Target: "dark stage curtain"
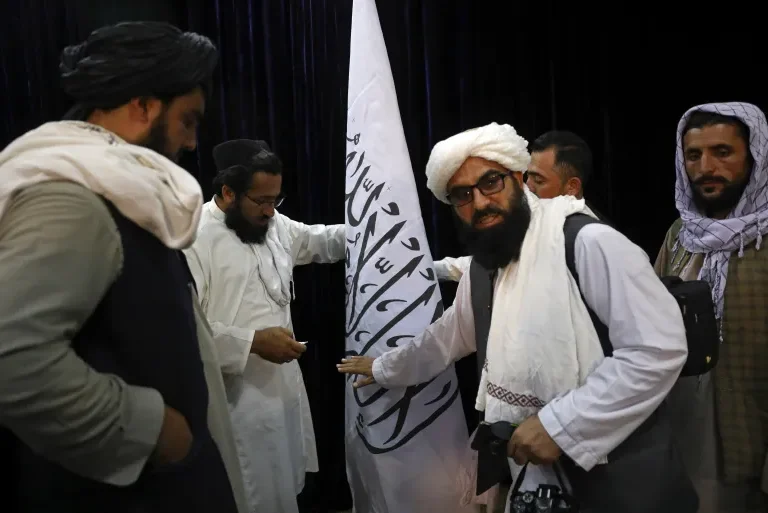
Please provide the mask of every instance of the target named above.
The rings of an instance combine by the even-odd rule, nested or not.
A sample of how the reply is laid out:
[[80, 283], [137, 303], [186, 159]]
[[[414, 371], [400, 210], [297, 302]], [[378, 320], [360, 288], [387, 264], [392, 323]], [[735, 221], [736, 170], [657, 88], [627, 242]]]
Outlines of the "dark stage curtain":
[[[675, 129], [679, 117], [689, 106], [710, 101], [748, 101], [768, 109], [768, 94], [753, 70], [761, 56], [760, 34], [717, 31], [714, 38], [694, 29], [690, 33], [655, 31], [646, 23], [616, 34], [574, 24], [574, 14], [555, 2], [518, 3], [463, 0], [379, 0], [377, 4], [390, 58], [425, 222], [435, 258], [460, 255], [449, 209], [433, 199], [425, 187], [424, 169], [432, 144], [459, 131], [493, 121], [510, 123], [530, 141], [545, 130], [570, 129], [585, 138], [595, 153], [596, 174], [587, 188], [587, 198], [619, 229], [644, 248], [653, 259], [676, 213], [673, 202]], [[214, 173], [211, 146], [230, 138], [262, 138], [270, 142], [286, 163], [284, 214], [306, 223], [343, 223], [345, 129], [351, 0], [125, 0], [121, 1], [5, 0], [0, 7], [0, 147], [42, 122], [59, 118], [70, 105], [58, 88], [57, 59], [61, 49], [101, 25], [129, 19], [162, 19], [209, 36], [218, 44], [222, 55], [217, 89], [200, 132], [199, 150], [181, 163], [199, 179], [208, 198]], [[296, 300], [292, 308], [298, 338], [311, 341], [302, 363], [315, 423], [322, 472], [308, 494], [319, 508], [341, 508], [350, 506], [345, 479], [343, 441], [343, 383], [334, 366], [343, 354], [343, 266], [311, 265], [296, 271]], [[472, 417], [474, 366], [471, 358], [459, 363], [468, 418]], [[443, 287], [445, 303], [452, 302], [455, 286]]]

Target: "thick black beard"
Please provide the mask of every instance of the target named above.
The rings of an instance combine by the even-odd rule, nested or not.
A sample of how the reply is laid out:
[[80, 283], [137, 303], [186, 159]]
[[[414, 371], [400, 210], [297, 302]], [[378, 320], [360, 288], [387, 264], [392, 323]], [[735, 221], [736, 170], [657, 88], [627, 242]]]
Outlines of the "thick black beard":
[[715, 198], [706, 198], [701, 195], [698, 183], [692, 183], [693, 201], [699, 211], [709, 217], [722, 212], [729, 212], [735, 208], [744, 192], [749, 180], [749, 174], [743, 182], [731, 182], [721, 179], [713, 179], [725, 185], [722, 189], [720, 195]]
[[172, 161], [178, 164], [180, 153], [173, 154], [168, 149], [169, 145], [167, 118], [167, 114], [163, 113], [155, 122], [151, 128], [147, 138], [138, 144], [152, 150], [166, 157]]
[[263, 244], [265, 240], [269, 224], [259, 225], [252, 224], [242, 213], [241, 206], [241, 198], [228, 207], [225, 212], [225, 223], [227, 227], [234, 231], [240, 240], [247, 244]]
[[[485, 269], [492, 270], [504, 267], [511, 262], [519, 260], [524, 239], [530, 223], [531, 213], [529, 205], [520, 187], [511, 209], [507, 212], [491, 206], [481, 211], [476, 211], [472, 221], [473, 225], [469, 225], [455, 215], [457, 222], [459, 238], [475, 261]], [[496, 225], [483, 229], [474, 228], [474, 223], [487, 214], [497, 214], [503, 216], [503, 221]]]

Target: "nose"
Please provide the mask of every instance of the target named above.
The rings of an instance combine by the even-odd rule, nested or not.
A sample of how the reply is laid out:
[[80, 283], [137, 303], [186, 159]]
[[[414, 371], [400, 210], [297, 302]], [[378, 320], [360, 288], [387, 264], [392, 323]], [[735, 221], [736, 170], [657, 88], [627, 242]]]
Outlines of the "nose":
[[197, 146], [197, 134], [196, 132], [192, 134], [186, 139], [186, 140], [183, 145], [184, 149], [191, 152], [195, 150]]
[[484, 195], [477, 189], [473, 189], [473, 206], [475, 210], [482, 210], [486, 208], [490, 203], [489, 198]]
[[715, 170], [715, 159], [706, 153], [704, 153], [700, 159], [700, 170], [702, 174], [707, 174]]
[[274, 204], [270, 203], [268, 204], [264, 204], [263, 207], [263, 211], [264, 215], [270, 218], [274, 217], [275, 212], [275, 208]]

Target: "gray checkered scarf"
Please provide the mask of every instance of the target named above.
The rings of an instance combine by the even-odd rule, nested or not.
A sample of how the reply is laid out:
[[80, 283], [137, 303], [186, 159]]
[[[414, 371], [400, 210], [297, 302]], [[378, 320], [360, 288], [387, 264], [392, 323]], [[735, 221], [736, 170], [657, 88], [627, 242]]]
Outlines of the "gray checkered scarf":
[[[717, 319], [722, 320], [724, 296], [729, 260], [732, 253], [738, 251], [738, 256], [743, 257], [744, 246], [756, 240], [756, 249], [760, 249], [762, 238], [768, 231], [768, 125], [764, 114], [758, 107], [746, 103], [733, 102], [700, 105], [688, 110], [679, 121], [677, 133], [675, 202], [683, 223], [675, 247], [679, 243], [689, 252], [706, 254], [699, 277], [711, 285]], [[693, 111], [706, 111], [739, 118], [750, 130], [749, 148], [754, 159], [753, 169], [747, 186], [737, 205], [726, 219], [718, 220], [705, 217], [699, 212], [693, 201], [692, 189], [685, 167], [682, 143], [682, 132], [689, 116]]]

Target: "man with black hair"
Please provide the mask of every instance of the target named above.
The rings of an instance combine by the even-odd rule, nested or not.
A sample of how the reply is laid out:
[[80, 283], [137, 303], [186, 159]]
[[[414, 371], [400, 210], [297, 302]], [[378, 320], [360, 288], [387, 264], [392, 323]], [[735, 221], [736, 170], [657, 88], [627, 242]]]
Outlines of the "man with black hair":
[[345, 225], [306, 225], [290, 219], [276, 210], [282, 203], [282, 162], [264, 141], [233, 140], [218, 145], [213, 151], [218, 173], [214, 181], [215, 197], [203, 207], [203, 218], [197, 240], [186, 254], [199, 291], [202, 307], [213, 330], [219, 360], [225, 379], [249, 504], [250, 512], [298, 513], [297, 497], [305, 486], [305, 472], [318, 472], [313, 426], [303, 378], [297, 360], [307, 348], [293, 337], [290, 303], [293, 297], [293, 267], [300, 264], [337, 262], [345, 257]]
[[164, 23], [134, 22], [99, 28], [84, 42], [63, 50], [60, 67], [63, 88], [77, 102], [64, 121], [47, 123], [13, 141], [0, 155], [0, 280], [8, 292], [0, 297], [0, 425], [12, 433], [11, 451], [3, 460], [7, 473], [17, 480], [2, 496], [5, 511], [110, 512], [149, 513], [173, 511], [234, 513], [245, 503], [221, 374], [216, 365], [212, 338], [204, 317], [196, 311], [192, 279], [181, 251], [195, 239], [203, 199], [197, 180], [174, 163], [182, 151], [195, 149], [197, 126], [203, 116], [218, 53], [209, 39]]
[[550, 131], [540, 136], [532, 142], [529, 148], [531, 159], [525, 178], [527, 187], [540, 198], [551, 198], [562, 195], [570, 195], [579, 199], [583, 198], [583, 190], [584, 186], [591, 176], [593, 167], [591, 150], [584, 140], [572, 132], [564, 131]]
[[768, 123], [763, 112], [752, 104], [733, 102], [700, 105], [688, 110], [679, 121], [677, 137], [675, 202], [680, 215], [668, 231], [655, 265], [659, 276], [677, 276], [685, 280], [703, 280], [710, 284], [722, 341], [717, 365], [708, 374], [681, 379], [669, 395], [675, 429], [685, 462], [701, 497], [701, 513], [742, 512], [768, 512], [768, 325], [765, 306], [768, 301], [768, 253], [762, 246], [768, 230]]
[[[529, 145], [530, 162], [524, 176], [525, 183], [529, 190], [541, 199], [548, 199], [563, 195], [567, 195], [582, 199], [584, 186], [592, 174], [593, 162], [592, 153], [586, 142], [576, 134], [566, 131], [550, 131], [541, 135]], [[471, 263], [471, 256], [455, 258], [448, 257], [435, 262], [436, 275], [440, 281], [459, 281], [464, 272], [468, 270]], [[602, 218], [595, 211], [588, 206], [591, 212]]]

